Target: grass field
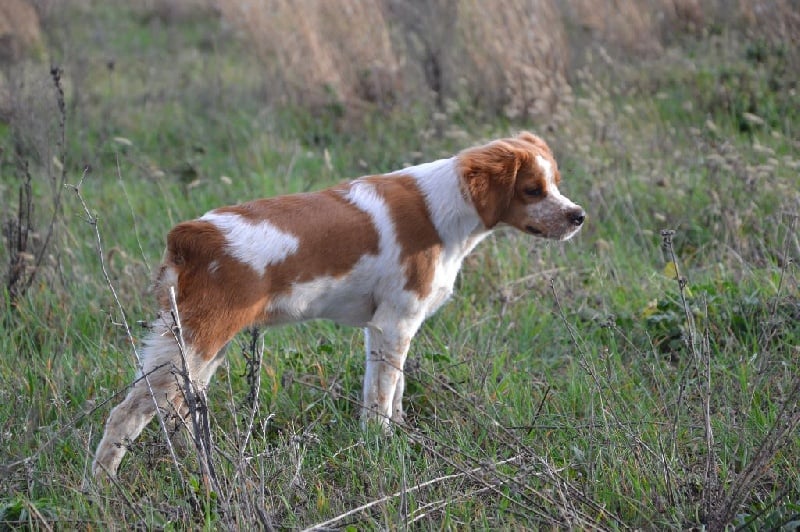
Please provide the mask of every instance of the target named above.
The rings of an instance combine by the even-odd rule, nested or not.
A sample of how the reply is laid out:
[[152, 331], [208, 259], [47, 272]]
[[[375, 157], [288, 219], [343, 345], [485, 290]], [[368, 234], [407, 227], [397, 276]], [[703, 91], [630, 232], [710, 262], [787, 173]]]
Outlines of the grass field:
[[[793, 530], [800, 522], [800, 237], [800, 108], [797, 49], [722, 25], [674, 39], [662, 53], [628, 60], [596, 50], [570, 74], [571, 89], [556, 120], [510, 118], [455, 99], [435, 111], [410, 101], [350, 118], [337, 106], [312, 109], [273, 104], [258, 61], [238, 34], [211, 12], [169, 19], [121, 2], [76, 2], [53, 8], [44, 22], [54, 74], [42, 59], [16, 66], [15, 119], [0, 125], [0, 201], [6, 237], [0, 256], [4, 277], [0, 339], [0, 529], [324, 528], [333, 529], [583, 528], [590, 529], [736, 528]], [[501, 229], [466, 260], [452, 301], [424, 325], [411, 347], [406, 373], [408, 421], [392, 438], [361, 430], [357, 418], [364, 365], [361, 332], [321, 322], [243, 334], [234, 341], [208, 392], [213, 476], [200, 474], [197, 451], [184, 444], [174, 461], [156, 422], [132, 446], [116, 482], [98, 486], [88, 472], [107, 413], [133, 379], [137, 364], [132, 347], [155, 308], [147, 289], [171, 225], [217, 206], [268, 195], [320, 188], [342, 179], [451, 155], [459, 149], [524, 129], [538, 131], [554, 147], [564, 178], [562, 191], [589, 211], [580, 236], [566, 243], [547, 242]]]

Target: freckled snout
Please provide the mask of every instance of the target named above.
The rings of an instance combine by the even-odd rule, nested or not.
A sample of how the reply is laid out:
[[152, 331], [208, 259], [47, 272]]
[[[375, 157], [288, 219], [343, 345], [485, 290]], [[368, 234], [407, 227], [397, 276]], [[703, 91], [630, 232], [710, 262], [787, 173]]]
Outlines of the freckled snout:
[[584, 223], [586, 216], [585, 212], [582, 208], [578, 207], [568, 212], [568, 218], [574, 226], [579, 227]]
[[586, 213], [583, 208], [578, 205], [573, 204], [570, 208], [565, 211], [563, 211], [565, 216], [560, 229], [556, 231], [554, 236], [551, 238], [557, 238], [561, 240], [568, 240], [577, 234], [580, 230], [586, 218]]

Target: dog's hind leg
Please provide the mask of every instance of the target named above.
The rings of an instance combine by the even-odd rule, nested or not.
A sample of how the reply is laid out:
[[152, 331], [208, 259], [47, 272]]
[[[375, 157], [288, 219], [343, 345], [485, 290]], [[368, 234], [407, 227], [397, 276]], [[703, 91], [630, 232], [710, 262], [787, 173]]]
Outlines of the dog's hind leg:
[[[142, 372], [130, 389], [125, 399], [111, 411], [105, 429], [104, 435], [97, 449], [92, 469], [95, 476], [114, 475], [130, 443], [137, 438], [143, 429], [156, 414], [156, 408], [161, 409], [170, 425], [180, 425], [188, 410], [184, 395], [186, 369], [189, 377], [202, 372], [209, 363], [187, 343], [183, 354], [170, 327], [159, 323], [155, 329], [145, 341], [141, 354], [142, 362]], [[184, 369], [184, 358], [188, 367]], [[204, 386], [210, 376], [205, 377]]]

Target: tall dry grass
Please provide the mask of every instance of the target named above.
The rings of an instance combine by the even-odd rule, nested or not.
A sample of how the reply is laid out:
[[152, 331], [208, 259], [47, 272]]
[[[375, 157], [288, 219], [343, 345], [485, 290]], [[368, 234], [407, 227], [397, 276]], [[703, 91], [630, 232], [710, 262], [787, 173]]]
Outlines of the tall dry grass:
[[569, 58], [568, 42], [557, 6], [553, 1], [521, 2], [497, 2], [490, 7], [480, 0], [464, 0], [460, 6], [458, 24], [461, 47], [453, 54], [463, 58], [464, 69], [463, 80], [480, 102], [488, 105], [492, 109], [502, 109], [508, 117], [543, 117], [555, 114], [570, 95], [566, 75]]
[[728, 2], [713, 0], [510, 0], [489, 3], [478, 0], [344, 0], [336, 3], [322, 0], [216, 0], [221, 14], [245, 34], [262, 63], [268, 96], [273, 101], [315, 109], [332, 105], [346, 113], [402, 104], [428, 103], [443, 111], [451, 100], [480, 109], [484, 112], [557, 123], [563, 110], [572, 104], [569, 79], [587, 60], [585, 55], [601, 46], [617, 57], [637, 58], [658, 56], [674, 39], [730, 26], [783, 42], [796, 42], [800, 31], [800, 17], [791, 0], [771, 0]]
[[758, 1], [744, 0], [739, 0], [737, 13], [738, 21], [747, 32], [775, 43], [792, 43], [796, 48], [800, 40], [800, 6], [796, 0], [762, 0]]
[[223, 15], [246, 33], [265, 69], [265, 77], [271, 97], [280, 102], [314, 107], [341, 102], [351, 103], [389, 98], [399, 65], [399, 59], [393, 48], [389, 33], [389, 27], [379, 2], [372, 0], [348, 0], [340, 2], [326, 2], [315, 0], [219, 0], [219, 6]]
[[224, 17], [243, 30], [264, 65], [268, 89], [274, 100], [312, 107], [337, 103], [357, 107], [373, 103], [385, 106], [399, 103], [430, 102], [442, 110], [450, 100], [465, 101], [514, 116], [552, 112], [567, 86], [565, 75], [568, 62], [568, 51], [556, 4], [548, 0], [536, 1], [516, 0], [488, 5], [477, 0], [426, 0], [411, 3], [392, 0], [352, 0], [333, 3], [316, 0], [219, 0], [218, 4]]

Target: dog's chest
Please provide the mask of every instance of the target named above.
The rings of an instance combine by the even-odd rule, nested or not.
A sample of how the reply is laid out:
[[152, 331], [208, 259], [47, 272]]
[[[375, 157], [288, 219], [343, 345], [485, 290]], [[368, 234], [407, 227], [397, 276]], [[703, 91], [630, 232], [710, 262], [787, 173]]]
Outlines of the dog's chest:
[[437, 265], [430, 292], [430, 294], [424, 302], [425, 310], [425, 316], [427, 317], [433, 314], [447, 302], [453, 293], [454, 284], [461, 267], [463, 258], [463, 253], [453, 256], [444, 255]]

